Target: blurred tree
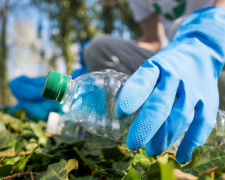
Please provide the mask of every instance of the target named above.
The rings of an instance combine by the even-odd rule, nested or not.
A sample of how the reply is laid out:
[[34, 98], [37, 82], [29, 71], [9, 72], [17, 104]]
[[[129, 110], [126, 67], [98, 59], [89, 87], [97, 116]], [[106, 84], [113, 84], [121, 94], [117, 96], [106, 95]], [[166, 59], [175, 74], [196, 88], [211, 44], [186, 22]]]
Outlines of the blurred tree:
[[[129, 8], [128, 0], [65, 0], [32, 0], [33, 4], [35, 5], [46, 13], [47, 13], [51, 23], [51, 38], [60, 50], [61, 54], [65, 60], [67, 68], [67, 73], [71, 73], [74, 63], [75, 63], [74, 56], [71, 50], [72, 43], [78, 43], [89, 40], [101, 32], [111, 34], [114, 32], [118, 32], [121, 34], [125, 31], [129, 31], [131, 38], [136, 38], [140, 33], [140, 29], [138, 24], [134, 20], [130, 9]], [[55, 54], [51, 60], [51, 63], [56, 59]], [[119, 21], [119, 26], [114, 24], [118, 24]]]
[[[51, 65], [56, 65], [55, 61], [60, 56], [62, 56], [66, 63], [67, 69], [67, 73], [71, 73], [73, 67], [74, 67], [76, 55], [72, 52], [72, 46], [76, 43], [80, 43], [91, 39], [99, 33], [104, 33], [121, 35], [125, 32], [130, 35], [130, 39], [136, 38], [141, 33], [138, 25], [134, 20], [128, 4], [128, 0], [106, 0], [108, 1], [100, 0], [30, 0], [26, 1], [8, 0], [0, 0], [0, 96], [0, 104], [5, 104], [9, 103], [9, 91], [7, 85], [7, 69], [6, 65], [7, 59], [7, 54], [11, 53], [11, 48], [8, 50], [7, 48], [9, 44], [7, 44], [9, 38], [7, 38], [7, 26], [9, 19], [9, 14], [13, 14], [17, 10], [21, 11], [23, 8], [19, 10], [18, 5], [23, 3], [21, 2], [26, 2], [25, 4], [30, 2], [41, 10], [40, 13], [45, 12], [48, 16], [50, 24], [50, 32], [49, 32], [51, 39], [54, 43], [54, 49], [49, 61]], [[41, 59], [46, 59], [45, 55], [47, 50], [43, 48], [35, 47], [30, 43], [32, 47], [28, 47], [29, 43], [27, 43], [29, 41], [34, 43], [34, 39], [29, 38], [24, 38], [19, 30], [15, 29], [16, 34], [18, 34], [18, 38], [27, 40], [26, 45], [25, 49], [28, 48], [33, 49], [32, 53], [36, 54], [39, 53]], [[38, 37], [41, 38], [41, 34], [43, 29], [42, 24], [42, 19], [40, 19], [37, 27]], [[14, 39], [11, 43], [16, 43], [18, 39]], [[24, 45], [24, 43], [22, 44], [18, 41], [19, 46]], [[25, 37], [29, 34], [25, 33]], [[16, 59], [18, 61], [18, 55]]]
[[103, 24], [103, 32], [109, 34], [111, 34], [114, 28], [114, 24], [115, 18], [114, 14], [115, 6], [117, 2], [118, 1], [113, 0], [109, 0], [105, 1], [106, 0], [101, 0], [99, 1], [102, 7], [101, 18], [102, 16]]
[[139, 24], [134, 20], [132, 12], [129, 7], [129, 0], [106, 0], [108, 1], [102, 0], [98, 0], [98, 5], [99, 3], [101, 7], [99, 12], [98, 13], [99, 18], [98, 21], [102, 24], [98, 27], [103, 31], [101, 32], [109, 34], [115, 33], [119, 33], [121, 35], [125, 32], [129, 33], [131, 39], [135, 39], [141, 35], [141, 32]]
[[129, 9], [129, 5], [128, 1], [130, 0], [116, 0], [118, 1], [116, 5], [119, 11], [119, 15], [118, 19], [122, 20], [121, 21], [121, 24], [123, 24], [123, 27], [121, 31], [125, 31], [125, 30], [129, 32], [132, 39], [135, 39], [141, 36], [141, 32], [140, 25], [134, 20], [132, 12], [130, 8]]
[[7, 69], [6, 65], [7, 55], [7, 44], [6, 46], [7, 30], [8, 16], [10, 9], [10, 0], [6, 0], [1, 2], [0, 11], [0, 84], [1, 98], [2, 98], [0, 103], [3, 104], [7, 104], [10, 102], [9, 97], [9, 93], [7, 77]]
[[47, 13], [51, 22], [51, 30], [52, 28], [51, 38], [60, 49], [61, 50], [61, 54], [64, 58], [66, 62], [67, 69], [67, 73], [71, 73], [73, 66], [75, 62], [74, 57], [71, 51], [71, 47], [73, 43], [93, 38], [98, 31], [95, 27], [91, 26], [89, 16], [88, 18], [87, 12], [86, 5], [85, 1], [81, 0], [60, 0], [62, 1], [54, 0], [33, 0], [34, 4], [36, 5]]

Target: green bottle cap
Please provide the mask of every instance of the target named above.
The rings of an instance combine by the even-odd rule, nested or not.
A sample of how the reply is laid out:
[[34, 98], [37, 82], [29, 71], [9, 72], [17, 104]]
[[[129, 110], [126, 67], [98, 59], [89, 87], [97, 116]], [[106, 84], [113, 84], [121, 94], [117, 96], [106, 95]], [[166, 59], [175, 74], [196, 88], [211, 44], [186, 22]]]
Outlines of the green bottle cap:
[[49, 71], [47, 78], [45, 82], [44, 87], [42, 93], [42, 97], [60, 102], [61, 102], [65, 94], [70, 77], [68, 75], [64, 75], [60, 73], [53, 71]]

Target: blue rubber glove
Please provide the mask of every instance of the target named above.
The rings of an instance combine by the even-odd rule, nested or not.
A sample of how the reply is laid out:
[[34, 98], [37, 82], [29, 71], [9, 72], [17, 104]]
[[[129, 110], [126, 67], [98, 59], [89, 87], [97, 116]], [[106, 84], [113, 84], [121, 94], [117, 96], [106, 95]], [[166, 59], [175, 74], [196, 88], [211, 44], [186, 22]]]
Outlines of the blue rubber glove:
[[198, 146], [203, 145], [207, 139], [215, 124], [219, 101], [217, 84], [219, 76], [224, 64], [225, 58], [225, 9], [214, 6], [215, 7], [206, 8], [195, 12], [187, 18], [181, 26], [168, 46], [162, 50], [153, 57], [147, 60], [127, 81], [122, 89], [117, 102], [116, 115], [119, 118], [132, 114], [139, 109], [138, 113], [129, 130], [126, 143], [128, 148], [135, 151], [145, 145], [145, 150], [148, 156], [155, 156], [160, 154], [168, 148], [187, 130], [187, 131], [177, 151], [176, 159], [182, 164], [190, 160], [194, 149]]

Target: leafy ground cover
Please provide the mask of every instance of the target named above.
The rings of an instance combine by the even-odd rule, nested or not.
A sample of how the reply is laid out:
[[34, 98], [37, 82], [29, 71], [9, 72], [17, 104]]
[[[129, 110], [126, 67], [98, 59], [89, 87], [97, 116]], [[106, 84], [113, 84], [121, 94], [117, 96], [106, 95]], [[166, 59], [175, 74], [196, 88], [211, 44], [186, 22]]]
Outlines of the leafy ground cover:
[[194, 151], [192, 161], [182, 166], [174, 159], [174, 154], [166, 153], [156, 157], [149, 157], [145, 154], [144, 149], [132, 152], [127, 149], [125, 144], [94, 136], [88, 136], [82, 140], [66, 136], [52, 136], [45, 133], [46, 122], [41, 121], [37, 122], [25, 120], [25, 116], [23, 112], [17, 112], [18, 118], [13, 117], [6, 114], [0, 113], [0, 179], [52, 180], [95, 180], [99, 179], [103, 180], [116, 179], [130, 180], [153, 179], [171, 180], [178, 179], [206, 179], [225, 179], [225, 152], [221, 149], [208, 146], [203, 146], [198, 148]]

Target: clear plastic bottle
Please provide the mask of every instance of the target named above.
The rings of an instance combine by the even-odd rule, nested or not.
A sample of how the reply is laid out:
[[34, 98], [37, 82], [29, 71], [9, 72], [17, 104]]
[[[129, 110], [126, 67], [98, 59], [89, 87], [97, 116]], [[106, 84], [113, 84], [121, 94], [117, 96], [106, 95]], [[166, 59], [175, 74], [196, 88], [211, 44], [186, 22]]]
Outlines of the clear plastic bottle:
[[87, 134], [86, 130], [85, 129], [73, 116], [68, 108], [67, 104], [64, 104], [62, 108], [64, 113], [65, 114], [61, 114], [54, 112], [50, 112], [48, 117], [47, 124], [46, 133], [48, 133], [54, 135], [58, 135], [72, 137], [78, 139], [84, 139], [84, 138]]
[[54, 71], [50, 71], [47, 77], [42, 96], [62, 103], [66, 102], [68, 105], [71, 112], [76, 119], [83, 124], [87, 131], [95, 135], [101, 136], [112, 139], [116, 141], [125, 141], [130, 126], [133, 121], [135, 114], [119, 120], [115, 118], [114, 113], [118, 96], [121, 89], [128, 77], [126, 74], [117, 72], [113, 70], [106, 70], [98, 72], [94, 72], [80, 76], [73, 81], [70, 76], [64, 75]]
[[[87, 74], [81, 76], [73, 80], [68, 76], [52, 71], [49, 72], [43, 91], [42, 96], [62, 103], [66, 102], [68, 105], [71, 112], [76, 119], [83, 124], [87, 131], [95, 135], [106, 137], [112, 139], [116, 141], [125, 141], [126, 139], [129, 128], [132, 123], [136, 113], [123, 119], [116, 119], [114, 115], [116, 104], [117, 99], [121, 89], [128, 77], [126, 74], [117, 72], [113, 70], [106, 70], [98, 72], [94, 72]], [[215, 138], [221, 139], [221, 143], [225, 141], [224, 139], [225, 135], [225, 113], [219, 110], [217, 118], [217, 123], [213, 132], [216, 131]], [[176, 150], [182, 138], [180, 138], [170, 149], [171, 151]], [[215, 141], [211, 138], [212, 144], [218, 146]]]

